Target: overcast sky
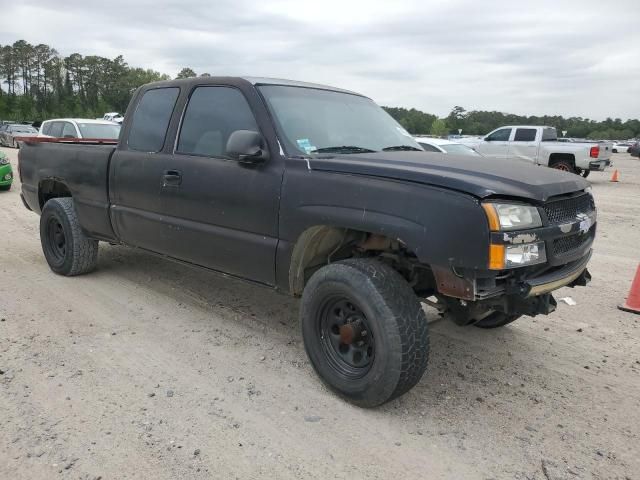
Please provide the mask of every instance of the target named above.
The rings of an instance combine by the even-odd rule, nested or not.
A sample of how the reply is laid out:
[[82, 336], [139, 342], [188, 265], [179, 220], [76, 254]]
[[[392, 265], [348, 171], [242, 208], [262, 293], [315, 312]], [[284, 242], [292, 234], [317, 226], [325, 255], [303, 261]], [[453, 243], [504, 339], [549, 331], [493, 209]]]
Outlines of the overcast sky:
[[12, 43], [18, 39], [49, 44], [65, 56], [74, 52], [112, 57], [122, 53], [129, 65], [155, 69], [173, 76], [185, 65], [200, 73], [281, 77], [329, 84], [362, 92], [384, 105], [411, 107], [444, 116], [457, 104], [469, 110], [494, 110], [522, 114], [556, 114], [594, 118], [640, 118], [640, 0], [521, 1], [505, 0], [380, 1], [320, 0], [181, 0], [167, 1], [127, 0], [64, 0], [0, 0], [0, 44]]

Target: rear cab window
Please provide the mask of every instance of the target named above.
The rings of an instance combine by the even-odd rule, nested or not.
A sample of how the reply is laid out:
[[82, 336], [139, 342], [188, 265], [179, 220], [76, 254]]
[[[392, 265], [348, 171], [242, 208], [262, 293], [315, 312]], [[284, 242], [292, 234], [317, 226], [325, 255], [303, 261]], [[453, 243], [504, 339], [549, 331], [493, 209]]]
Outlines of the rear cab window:
[[160, 152], [164, 145], [168, 128], [180, 89], [176, 87], [166, 87], [164, 88], [157, 88], [145, 91], [137, 106], [133, 116], [127, 143], [129, 149], [144, 152]]
[[555, 128], [551, 128], [550, 127], [546, 128], [543, 128], [542, 135], [542, 141], [557, 141], [557, 132]]

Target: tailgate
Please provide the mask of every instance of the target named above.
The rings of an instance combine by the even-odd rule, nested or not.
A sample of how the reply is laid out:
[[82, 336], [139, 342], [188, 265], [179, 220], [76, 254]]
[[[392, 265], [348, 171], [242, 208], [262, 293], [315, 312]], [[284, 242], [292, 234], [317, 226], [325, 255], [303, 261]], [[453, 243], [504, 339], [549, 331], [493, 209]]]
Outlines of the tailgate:
[[599, 143], [600, 149], [598, 157], [598, 160], [603, 160], [610, 159], [612, 152], [613, 143], [609, 142], [601, 142], [603, 143]]

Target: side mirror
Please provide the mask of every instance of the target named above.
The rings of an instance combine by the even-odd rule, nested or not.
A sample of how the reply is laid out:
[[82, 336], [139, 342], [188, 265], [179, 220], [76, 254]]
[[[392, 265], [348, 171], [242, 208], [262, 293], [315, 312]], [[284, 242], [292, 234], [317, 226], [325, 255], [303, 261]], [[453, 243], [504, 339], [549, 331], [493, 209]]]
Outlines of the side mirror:
[[487, 142], [490, 142], [491, 141], [490, 137], [484, 137], [484, 138], [483, 140]]
[[236, 130], [230, 136], [227, 142], [226, 149], [226, 155], [243, 163], [261, 163], [265, 161], [269, 158], [269, 153], [264, 139], [259, 132], [246, 130]]

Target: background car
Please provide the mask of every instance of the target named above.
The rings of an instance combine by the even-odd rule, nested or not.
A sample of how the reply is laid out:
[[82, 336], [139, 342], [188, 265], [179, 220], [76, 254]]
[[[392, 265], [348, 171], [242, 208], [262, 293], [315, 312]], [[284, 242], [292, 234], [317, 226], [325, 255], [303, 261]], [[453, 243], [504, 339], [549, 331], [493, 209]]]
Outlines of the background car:
[[38, 130], [30, 125], [16, 124], [7, 124], [0, 127], [0, 146], [4, 146], [16, 148], [19, 148], [18, 142], [15, 137], [34, 137], [38, 135]]
[[4, 152], [0, 152], [0, 190], [10, 190], [13, 179], [12, 167], [10, 163], [8, 158]]
[[121, 125], [117, 123], [103, 120], [62, 118], [63, 119], [54, 119], [43, 121], [38, 137], [70, 138], [87, 139], [111, 139], [116, 140], [119, 136]]
[[640, 157], [640, 141], [638, 141], [629, 147], [627, 151], [633, 156], [635, 156]]
[[414, 140], [419, 143], [422, 148], [426, 151], [431, 152], [449, 153], [453, 154], [475, 156], [481, 157], [482, 155], [471, 148], [465, 145], [448, 140], [429, 137], [414, 137]]
[[612, 148], [612, 152], [615, 153], [626, 153], [628, 150], [632, 145], [631, 143], [627, 142], [617, 142], [613, 144]]
[[121, 124], [124, 120], [124, 116], [117, 112], [108, 112], [110, 113], [105, 113], [105, 114], [102, 119], [105, 120], [110, 121]]

